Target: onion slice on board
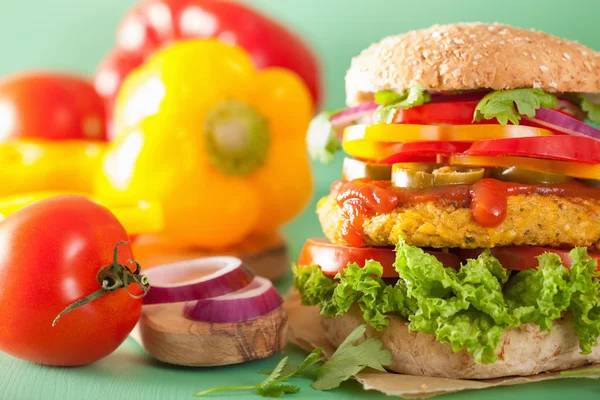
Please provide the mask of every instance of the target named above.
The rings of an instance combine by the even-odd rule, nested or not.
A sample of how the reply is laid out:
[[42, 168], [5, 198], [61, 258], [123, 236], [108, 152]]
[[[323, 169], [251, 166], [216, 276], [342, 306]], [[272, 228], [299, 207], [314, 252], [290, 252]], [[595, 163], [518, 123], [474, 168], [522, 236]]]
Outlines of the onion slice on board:
[[166, 264], [143, 271], [150, 281], [151, 289], [144, 298], [144, 304], [154, 304], [179, 302], [211, 298], [224, 295], [238, 291], [250, 285], [255, 275], [239, 258], [228, 256], [219, 256], [201, 258]]
[[557, 131], [571, 135], [580, 136], [585, 136], [600, 140], [600, 130], [592, 126], [573, 117], [552, 109], [544, 108], [539, 108], [534, 118], [524, 117], [524, 119], [539, 125], [550, 128]]
[[283, 300], [271, 282], [265, 278], [257, 276], [248, 286], [236, 292], [214, 298], [202, 299], [195, 301], [187, 302], [184, 306], [183, 312], [186, 317], [195, 321], [217, 323], [231, 323], [251, 320], [264, 315], [282, 306]]

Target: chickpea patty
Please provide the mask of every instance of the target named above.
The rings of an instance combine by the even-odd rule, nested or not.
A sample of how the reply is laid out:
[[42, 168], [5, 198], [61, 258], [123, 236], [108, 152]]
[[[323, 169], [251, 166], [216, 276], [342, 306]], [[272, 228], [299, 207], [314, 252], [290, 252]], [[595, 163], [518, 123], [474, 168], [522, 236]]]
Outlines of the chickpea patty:
[[[363, 236], [364, 246], [394, 246], [400, 237], [405, 237], [408, 244], [422, 247], [447, 248], [479, 248], [514, 245], [527, 245], [557, 247], [587, 246], [596, 249], [600, 248], [600, 200], [584, 198], [568, 198], [551, 195], [541, 195], [533, 194], [508, 197], [506, 218], [499, 226], [492, 228], [482, 227], [473, 220], [470, 208], [457, 205], [441, 205], [431, 202], [401, 206], [387, 214], [379, 214], [365, 218], [363, 225], [364, 232]], [[324, 234], [332, 243], [346, 244], [342, 236], [343, 213], [333, 196], [329, 195], [322, 198], [318, 204], [317, 211]]]

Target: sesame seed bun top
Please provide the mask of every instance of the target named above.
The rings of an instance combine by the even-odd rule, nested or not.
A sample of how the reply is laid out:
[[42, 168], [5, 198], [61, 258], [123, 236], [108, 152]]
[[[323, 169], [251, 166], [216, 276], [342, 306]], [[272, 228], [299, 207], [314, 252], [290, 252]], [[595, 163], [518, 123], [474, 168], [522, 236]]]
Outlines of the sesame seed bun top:
[[417, 86], [434, 91], [445, 91], [483, 89], [541, 88], [548, 92], [571, 92], [600, 93], [600, 54], [576, 42], [563, 39], [538, 31], [522, 29], [500, 24], [460, 23], [433, 27], [388, 37], [366, 49], [353, 60], [346, 76], [346, 94], [348, 106], [353, 106], [372, 99], [375, 92], [388, 89], [402, 91]]

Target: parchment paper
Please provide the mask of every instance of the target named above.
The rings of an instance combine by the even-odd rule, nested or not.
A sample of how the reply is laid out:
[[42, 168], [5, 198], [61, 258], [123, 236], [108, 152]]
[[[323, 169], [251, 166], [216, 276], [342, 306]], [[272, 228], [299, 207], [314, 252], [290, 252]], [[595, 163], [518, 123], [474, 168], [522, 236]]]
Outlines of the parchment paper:
[[[398, 396], [408, 399], [422, 398], [429, 398], [437, 395], [467, 390], [481, 389], [499, 386], [504, 386], [564, 378], [559, 372], [545, 373], [528, 377], [512, 377], [483, 380], [468, 380], [415, 376], [392, 373], [384, 373], [372, 370], [365, 370], [357, 375], [356, 379], [367, 390], [376, 390], [387, 395]], [[285, 297], [284, 307], [288, 313], [288, 338], [290, 342], [308, 351], [318, 347], [323, 348], [326, 355], [331, 355], [336, 350], [329, 342], [319, 321], [320, 317], [317, 306], [304, 306], [300, 304], [299, 293], [290, 291]], [[578, 370], [584, 369], [599, 368], [600, 364], [576, 368]], [[599, 375], [583, 375], [576, 378], [599, 378]]]

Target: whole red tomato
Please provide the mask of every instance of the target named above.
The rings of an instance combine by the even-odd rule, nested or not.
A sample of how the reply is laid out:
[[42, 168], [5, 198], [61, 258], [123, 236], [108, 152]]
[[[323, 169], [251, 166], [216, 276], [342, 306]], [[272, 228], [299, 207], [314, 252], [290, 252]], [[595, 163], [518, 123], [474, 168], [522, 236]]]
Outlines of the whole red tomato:
[[144, 0], [132, 8], [121, 21], [117, 30], [115, 48], [107, 54], [97, 70], [95, 80], [96, 89], [106, 101], [109, 114], [112, 109], [115, 96], [125, 76], [160, 48], [177, 40], [193, 38], [217, 38], [225, 42], [241, 46], [248, 51], [257, 68], [282, 67], [295, 72], [304, 80], [310, 90], [317, 106], [321, 99], [321, 73], [317, 57], [304, 41], [281, 24], [245, 5], [227, 0]]
[[[97, 275], [102, 268], [113, 263], [113, 253], [117, 243], [128, 240], [127, 234], [117, 219], [105, 208], [82, 197], [74, 196], [60, 196], [37, 202], [11, 215], [0, 224], [0, 322], [0, 350], [19, 358], [42, 364], [60, 366], [73, 366], [89, 364], [110, 354], [124, 341], [140, 317], [142, 300], [133, 298], [123, 289], [108, 293], [66, 314], [52, 327], [53, 320], [68, 306], [101, 288]], [[118, 261], [128, 266], [133, 256], [130, 244], [122, 244], [118, 249]], [[141, 294], [140, 288], [133, 283], [129, 289], [134, 294]]]
[[0, 80], [0, 141], [17, 138], [72, 139], [106, 140], [105, 123], [105, 111], [103, 101], [96, 92], [92, 83], [83, 78], [71, 75], [56, 73], [35, 73], [31, 72], [9, 76]]

